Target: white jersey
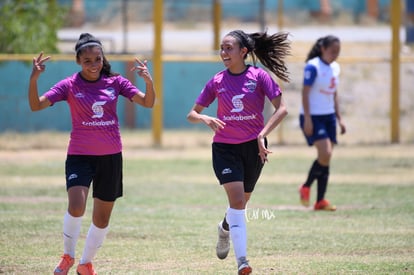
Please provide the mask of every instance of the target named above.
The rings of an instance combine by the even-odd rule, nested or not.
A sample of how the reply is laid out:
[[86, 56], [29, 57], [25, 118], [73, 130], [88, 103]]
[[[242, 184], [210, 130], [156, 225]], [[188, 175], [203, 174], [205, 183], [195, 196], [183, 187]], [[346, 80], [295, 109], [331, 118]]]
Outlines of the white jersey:
[[[320, 57], [315, 57], [307, 62], [304, 72], [304, 85], [311, 86], [309, 94], [309, 111], [311, 115], [323, 115], [335, 113], [334, 98], [338, 86], [339, 80], [340, 68], [339, 64], [335, 61], [329, 64], [323, 62]], [[303, 114], [303, 105], [299, 113]]]

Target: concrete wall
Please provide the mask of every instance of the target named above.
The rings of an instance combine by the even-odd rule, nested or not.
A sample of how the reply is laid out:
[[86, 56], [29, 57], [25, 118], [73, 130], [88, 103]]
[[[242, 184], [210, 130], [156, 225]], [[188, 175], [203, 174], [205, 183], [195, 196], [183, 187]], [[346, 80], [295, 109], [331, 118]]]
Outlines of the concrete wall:
[[[31, 112], [28, 104], [27, 93], [29, 78], [31, 71], [31, 62], [15, 61], [0, 62], [0, 132], [11, 131], [24, 132], [46, 130], [67, 131], [71, 129], [70, 111], [66, 102], [59, 102], [53, 106], [39, 112]], [[164, 72], [163, 87], [163, 124], [165, 128], [180, 128], [195, 127], [186, 121], [186, 115], [194, 103], [196, 98], [205, 84], [215, 73], [224, 68], [221, 62], [165, 62], [163, 68]], [[57, 82], [81, 68], [73, 61], [48, 61], [46, 70], [40, 77], [38, 82], [39, 94], [42, 94]], [[151, 128], [151, 109], [147, 109], [135, 104], [135, 128]], [[118, 103], [118, 111], [121, 127], [125, 127], [125, 106], [128, 102], [122, 96]], [[113, 70], [125, 76], [125, 66], [123, 62], [110, 60]], [[145, 92], [144, 82], [137, 76], [134, 83]], [[206, 110], [207, 114], [215, 114], [215, 104]]]

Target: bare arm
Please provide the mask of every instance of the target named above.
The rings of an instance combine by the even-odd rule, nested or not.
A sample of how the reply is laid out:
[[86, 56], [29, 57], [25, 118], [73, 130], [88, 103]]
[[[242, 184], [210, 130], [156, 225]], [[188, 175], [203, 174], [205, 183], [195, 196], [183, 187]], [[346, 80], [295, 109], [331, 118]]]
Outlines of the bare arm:
[[192, 123], [204, 123], [214, 131], [219, 131], [219, 130], [224, 128], [225, 124], [224, 122], [217, 118], [202, 114], [201, 113], [204, 108], [203, 106], [196, 104], [195, 104], [188, 114], [187, 116], [187, 120]]
[[38, 57], [33, 58], [33, 65], [32, 72], [30, 76], [28, 92], [28, 99], [31, 111], [38, 111], [43, 109], [51, 105], [51, 102], [47, 98], [43, 96], [39, 97], [38, 92], [37, 81], [41, 73], [45, 71], [45, 67], [44, 63], [50, 59], [50, 56], [43, 58], [43, 52], [41, 52]]
[[313, 134], [313, 124], [311, 118], [309, 106], [309, 95], [311, 88], [311, 86], [308, 86], [304, 85], [302, 91], [302, 102], [304, 113], [304, 131], [305, 135], [310, 136]]
[[341, 114], [340, 113], [339, 102], [337, 94], [337, 91], [334, 95], [334, 102], [335, 114], [337, 118], [339, 126], [340, 126], [340, 132], [341, 134], [345, 134], [346, 133], [346, 129], [345, 125], [342, 120]]
[[271, 101], [271, 102], [275, 109], [275, 110], [267, 122], [265, 126], [259, 134], [258, 137], [265, 137], [269, 135], [281, 122], [287, 115], [288, 113], [286, 106], [282, 98], [282, 94]]
[[268, 160], [267, 159], [267, 154], [272, 153], [265, 147], [265, 143], [264, 140], [281, 122], [287, 115], [288, 113], [286, 106], [283, 101], [282, 96], [283, 95], [280, 95], [272, 100], [271, 102], [275, 109], [275, 110], [267, 122], [262, 130], [257, 137], [259, 149], [259, 156], [260, 156], [263, 163]]
[[156, 95], [155, 97], [155, 92], [151, 75], [148, 70], [147, 65], [147, 61], [141, 62], [137, 57], [136, 59], [136, 63], [137, 61], [138, 65], [131, 68], [131, 71], [137, 71], [138, 75], [143, 78], [144, 82], [145, 82], [146, 88], [145, 94], [143, 93], [139, 93], [132, 97], [132, 101], [143, 106], [148, 108], [152, 108], [154, 106]]

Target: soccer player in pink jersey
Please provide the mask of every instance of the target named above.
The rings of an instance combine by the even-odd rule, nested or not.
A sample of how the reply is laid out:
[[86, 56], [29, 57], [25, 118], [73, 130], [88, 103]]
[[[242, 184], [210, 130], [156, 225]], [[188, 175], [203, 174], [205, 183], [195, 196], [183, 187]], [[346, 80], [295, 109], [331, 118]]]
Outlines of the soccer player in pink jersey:
[[310, 194], [310, 188], [315, 179], [317, 180], [317, 198], [314, 206], [314, 210], [319, 210], [336, 211], [336, 206], [331, 204], [325, 197], [328, 183], [329, 173], [329, 167], [334, 145], [337, 143], [336, 134], [337, 120], [340, 127], [340, 133], [344, 134], [346, 130], [339, 111], [339, 103], [337, 95], [337, 90], [339, 79], [340, 67], [336, 61], [340, 52], [340, 41], [338, 37], [332, 35], [328, 35], [317, 40], [308, 54], [304, 71], [304, 79], [302, 93], [302, 106], [300, 112], [300, 124], [304, 135], [309, 146], [314, 145], [317, 151], [317, 158], [313, 163], [309, 171], [306, 181], [299, 189], [300, 199], [303, 206], [309, 206]]
[[84, 249], [77, 268], [77, 273], [83, 275], [96, 274], [93, 267], [92, 262], [108, 231], [111, 213], [116, 199], [122, 196], [123, 192], [122, 146], [117, 111], [118, 96], [123, 96], [144, 107], [152, 108], [155, 100], [155, 94], [152, 78], [147, 68], [146, 61], [142, 62], [137, 58], [137, 65], [132, 68], [145, 82], [145, 93], [141, 91], [127, 79], [118, 74], [111, 71], [111, 66], [104, 55], [101, 42], [91, 34], [82, 33], [75, 47], [77, 63], [82, 70], [60, 81], [39, 97], [37, 83], [39, 77], [45, 70], [45, 64], [51, 56], [44, 57], [42, 52], [38, 57], [33, 58], [33, 66], [28, 89], [28, 100], [32, 111], [39, 111], [60, 101], [66, 101], [70, 108], [72, 123], [72, 128], [65, 166], [66, 186], [68, 197], [68, 208], [63, 221], [63, 256], [54, 271], [54, 275], [67, 274], [74, 263], [76, 245], [80, 233], [82, 218], [85, 212], [87, 198], [90, 186], [93, 181], [92, 195], [94, 201], [93, 205], [92, 222], [86, 237]]
[[[223, 259], [227, 257], [230, 249], [230, 238], [232, 242], [238, 267], [238, 274], [249, 274], [253, 271], [247, 260], [247, 240], [245, 214], [246, 205], [252, 193], [268, 155], [271, 151], [267, 149], [267, 137], [274, 128], [278, 126], [287, 114], [287, 110], [282, 99], [282, 93], [279, 87], [269, 74], [263, 69], [256, 66], [256, 57], [268, 69], [282, 80], [289, 81], [289, 74], [284, 59], [290, 52], [290, 44], [287, 33], [277, 33], [269, 36], [266, 32], [260, 32], [248, 34], [241, 30], [235, 30], [225, 35], [221, 43], [220, 55], [226, 69], [217, 73], [207, 83], [187, 116], [188, 120], [193, 123], [204, 123], [215, 132], [212, 147], [213, 167], [217, 178], [227, 194], [229, 204], [224, 219], [218, 224], [218, 239], [216, 250], [218, 258]], [[265, 124], [263, 112], [266, 98], [270, 100], [275, 110]], [[216, 98], [218, 103], [216, 118], [202, 113], [203, 109], [208, 107]], [[254, 65], [246, 64], [246, 58], [251, 55]]]

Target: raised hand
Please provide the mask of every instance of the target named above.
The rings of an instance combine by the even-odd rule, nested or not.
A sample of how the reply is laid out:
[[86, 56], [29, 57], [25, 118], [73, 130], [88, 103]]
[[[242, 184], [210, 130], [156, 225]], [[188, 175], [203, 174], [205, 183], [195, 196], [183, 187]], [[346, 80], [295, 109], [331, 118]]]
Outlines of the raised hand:
[[44, 72], [46, 67], [44, 63], [50, 59], [52, 57], [48, 56], [43, 58], [43, 52], [41, 52], [37, 58], [35, 57], [34, 56], [33, 60], [32, 77], [37, 77], [41, 74], [40, 73]]
[[135, 58], [135, 60], [138, 64], [130, 69], [132, 70], [130, 71], [137, 71], [137, 74], [141, 77], [143, 78], [146, 83], [151, 82], [152, 82], [152, 78], [151, 75], [148, 70], [147, 64], [147, 60], [144, 60], [144, 62], [141, 61], [137, 58]]

